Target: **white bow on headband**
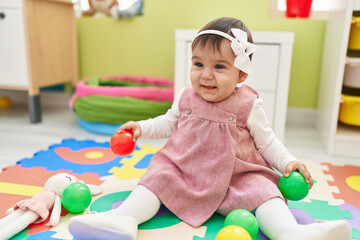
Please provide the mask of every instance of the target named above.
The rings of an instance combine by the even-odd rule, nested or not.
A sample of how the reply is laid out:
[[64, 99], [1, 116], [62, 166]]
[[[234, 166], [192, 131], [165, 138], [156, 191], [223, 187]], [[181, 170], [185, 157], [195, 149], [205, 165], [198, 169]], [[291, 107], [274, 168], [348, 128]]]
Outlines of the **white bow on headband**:
[[249, 57], [249, 55], [256, 51], [257, 49], [256, 45], [252, 44], [247, 41], [247, 33], [244, 31], [240, 29], [236, 28], [232, 28], [231, 31], [233, 33], [234, 37], [228, 34], [221, 31], [215, 30], [205, 30], [198, 33], [194, 38], [195, 39], [199, 36], [205, 34], [212, 34], [219, 35], [230, 40], [231, 42], [231, 47], [233, 51], [236, 56], [234, 63], [234, 66], [238, 68], [240, 70], [248, 74], [251, 74], [251, 61]]

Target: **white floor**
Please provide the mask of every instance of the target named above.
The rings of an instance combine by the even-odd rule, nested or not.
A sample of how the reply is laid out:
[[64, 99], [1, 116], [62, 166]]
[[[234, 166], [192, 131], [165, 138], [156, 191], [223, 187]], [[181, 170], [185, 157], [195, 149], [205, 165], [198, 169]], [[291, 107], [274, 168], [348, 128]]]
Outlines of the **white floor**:
[[[89, 139], [101, 142], [110, 141], [110, 136], [94, 134], [82, 129], [78, 127], [76, 117], [67, 107], [64, 103], [58, 104], [58, 100], [50, 102], [48, 96], [42, 94], [43, 116], [42, 122], [38, 124], [30, 124], [29, 119], [26, 101], [15, 101], [9, 110], [0, 109], [0, 172], [3, 167], [14, 164], [23, 158], [30, 157], [35, 153], [41, 150], [46, 150], [50, 145], [61, 142], [63, 138]], [[323, 162], [331, 162], [337, 164], [347, 164], [360, 165], [360, 159], [328, 156], [322, 146], [314, 128], [303, 126], [287, 126], [286, 130], [284, 143], [293, 154], [301, 160], [302, 159]], [[162, 146], [166, 140], [139, 140], [138, 145], [151, 144], [157, 146]], [[67, 102], [66, 99], [60, 101]]]

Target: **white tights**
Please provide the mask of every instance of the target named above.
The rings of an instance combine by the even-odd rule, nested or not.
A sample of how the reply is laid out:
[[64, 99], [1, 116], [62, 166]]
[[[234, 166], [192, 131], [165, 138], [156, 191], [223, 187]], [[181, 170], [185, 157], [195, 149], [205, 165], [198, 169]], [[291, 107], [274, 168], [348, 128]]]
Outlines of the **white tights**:
[[[117, 209], [106, 212], [76, 216], [71, 219], [69, 223], [69, 230], [72, 235], [78, 239], [127, 239], [135, 240], [137, 232], [137, 225], [146, 221], [153, 217], [159, 210], [161, 203], [157, 196], [144, 186], [139, 185]], [[255, 213], [259, 226], [263, 233], [272, 240], [345, 240], [350, 239], [351, 233], [351, 227], [344, 221], [333, 221], [304, 225], [298, 225], [290, 210], [282, 199], [278, 198], [274, 198], [265, 202], [256, 209]]]
[[[296, 227], [297, 223], [289, 208], [281, 198], [272, 198], [261, 205], [256, 209], [255, 214], [262, 232], [271, 239], [278, 239], [281, 234], [288, 230]], [[161, 202], [157, 196], [147, 188], [139, 184], [129, 196], [115, 211], [120, 214], [133, 217], [138, 220], [139, 224], [146, 221], [155, 216], [160, 207]]]
[[[262, 232], [271, 239], [277, 239], [284, 232], [297, 226], [297, 222], [288, 207], [282, 199], [278, 198], [274, 198], [265, 202], [256, 209], [255, 214]], [[115, 211], [120, 214], [133, 217], [138, 220], [139, 224], [148, 220], [156, 214], [160, 207], [161, 203], [154, 193], [153, 193], [147, 188], [141, 185], [138, 185], [125, 201]]]
[[265, 202], [256, 209], [255, 214], [262, 232], [272, 240], [315, 240], [347, 240], [351, 238], [351, 228], [349, 224], [343, 220], [331, 221], [326, 221], [305, 225], [301, 225], [297, 223], [290, 210], [287, 206], [284, 201], [279, 198], [274, 198]]
[[[350, 239], [351, 229], [349, 225], [344, 221], [332, 221], [321, 223], [317, 223], [306, 225], [299, 225], [286, 204], [281, 198], [273, 198], [261, 204], [255, 211], [255, 214], [261, 230], [266, 236], [273, 240], [286, 240], [290, 239], [295, 240], [311, 240], [316, 239], [323, 240], [345, 240]], [[153, 217], [159, 209], [161, 204], [160, 200], [150, 190], [143, 186], [139, 185], [119, 208], [115, 210], [119, 214], [131, 216], [137, 219], [139, 223], [146, 221]]]
[[[287, 230], [295, 228], [298, 225], [290, 210], [283, 200], [279, 198], [274, 198], [265, 202], [256, 209], [255, 214], [259, 224], [259, 226], [263, 233], [271, 239], [277, 239], [281, 234]], [[160, 207], [161, 203], [154, 193], [153, 193], [147, 188], [141, 185], [138, 185], [125, 201], [115, 211], [120, 214], [123, 215], [131, 216], [138, 220], [139, 224], [148, 220], [156, 214]]]
[[261, 205], [257, 208], [255, 212], [256, 218], [259, 224], [259, 226], [262, 232], [271, 239], [278, 239], [281, 234], [288, 230], [293, 229], [297, 226], [296, 220], [292, 214], [290, 210], [283, 200], [279, 198], [272, 198]]
[[161, 206], [161, 202], [157, 196], [147, 188], [139, 184], [134, 190], [127, 198], [119, 207], [115, 209], [115, 212], [123, 215], [130, 216], [136, 219], [139, 224], [144, 222], [150, 219], [155, 216]]

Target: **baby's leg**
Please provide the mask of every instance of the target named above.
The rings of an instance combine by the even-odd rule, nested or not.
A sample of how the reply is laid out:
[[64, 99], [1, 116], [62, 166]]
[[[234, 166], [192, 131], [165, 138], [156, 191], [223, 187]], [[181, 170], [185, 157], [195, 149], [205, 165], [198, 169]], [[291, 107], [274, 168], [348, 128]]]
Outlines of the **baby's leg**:
[[296, 220], [287, 206], [283, 200], [279, 198], [274, 198], [265, 202], [257, 208], [255, 212], [256, 218], [258, 220], [259, 226], [263, 233], [271, 239], [273, 240], [277, 240], [282, 233], [290, 229], [296, 228], [297, 224]]
[[132, 193], [128, 197], [119, 207], [115, 209], [116, 213], [123, 215], [131, 216], [138, 220], [138, 224], [142, 223], [150, 219], [155, 216], [161, 206], [161, 202], [158, 197], [147, 188], [139, 184]]
[[105, 212], [92, 214], [87, 214], [71, 218], [69, 225], [69, 230], [72, 235], [79, 240], [86, 239], [101, 239], [134, 240], [136, 237], [138, 223], [139, 224], [146, 221], [153, 217], [159, 210], [161, 203], [159, 199], [149, 189], [139, 184], [135, 189], [121, 205], [116, 209]]
[[267, 201], [258, 207], [255, 212], [256, 217], [259, 223], [259, 226], [263, 233], [272, 240], [315, 240], [346, 240], [350, 239], [351, 233], [351, 228], [344, 220], [335, 221], [331, 221], [306, 225], [298, 225], [291, 212], [283, 200], [279, 198], [274, 198]]
[[29, 210], [28, 211], [24, 211], [24, 210], [19, 209], [7, 216], [13, 215], [12, 216], [12, 217], [16, 216], [16, 218], [13, 218], [10, 223], [9, 221], [4, 227], [0, 229], [0, 239], [8, 239], [15, 235], [26, 228], [28, 225], [34, 222], [39, 218], [38, 214]]

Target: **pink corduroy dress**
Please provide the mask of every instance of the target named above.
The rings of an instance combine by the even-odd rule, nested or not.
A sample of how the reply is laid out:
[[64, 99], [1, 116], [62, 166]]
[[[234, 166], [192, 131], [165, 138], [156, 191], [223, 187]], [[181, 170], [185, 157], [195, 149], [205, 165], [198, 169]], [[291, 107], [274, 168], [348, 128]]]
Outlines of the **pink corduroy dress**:
[[138, 183], [147, 187], [162, 201], [165, 206], [182, 220], [195, 227], [199, 227], [216, 212], [225, 215], [236, 209], [246, 209], [250, 211], [256, 208], [265, 201], [275, 197], [283, 198], [277, 186], [280, 177], [268, 164], [257, 150], [246, 124], [250, 112], [254, 102], [258, 95], [254, 90], [246, 85], [244, 85], [226, 99], [217, 103], [207, 102], [194, 92], [191, 86], [184, 90], [179, 102], [180, 116], [166, 145], [154, 155], [150, 163], [148, 170]]

